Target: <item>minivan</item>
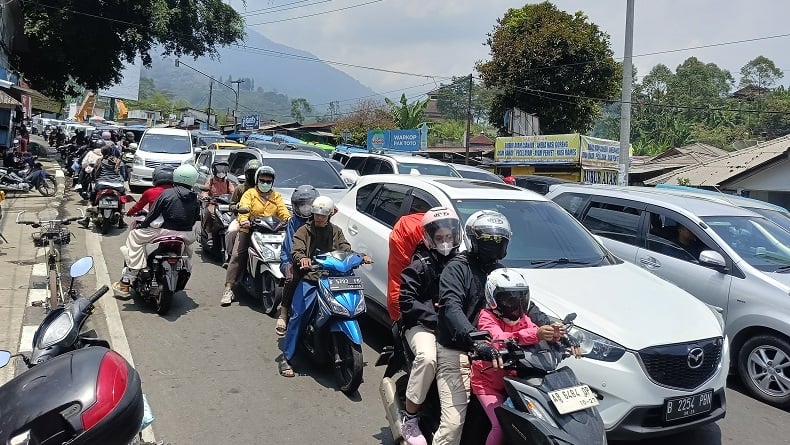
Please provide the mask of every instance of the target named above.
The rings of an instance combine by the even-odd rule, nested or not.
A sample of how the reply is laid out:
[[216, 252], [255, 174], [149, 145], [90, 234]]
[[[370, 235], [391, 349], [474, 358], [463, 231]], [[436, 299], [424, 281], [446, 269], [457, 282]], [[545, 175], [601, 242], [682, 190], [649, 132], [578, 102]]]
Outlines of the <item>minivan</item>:
[[730, 339], [733, 364], [750, 394], [757, 399], [787, 409], [790, 405], [790, 234], [768, 218], [747, 209], [704, 197], [645, 188], [592, 185], [561, 184], [553, 186], [546, 196], [564, 208], [594, 234], [602, 239], [606, 247], [620, 257], [685, 290], [717, 311], [724, 319], [726, 336]]
[[173, 169], [194, 159], [195, 149], [192, 143], [190, 132], [184, 129], [170, 128], [150, 128], [144, 132], [136, 150], [132, 171], [129, 181], [129, 185], [132, 189], [152, 186], [152, 176], [154, 168], [162, 164]]

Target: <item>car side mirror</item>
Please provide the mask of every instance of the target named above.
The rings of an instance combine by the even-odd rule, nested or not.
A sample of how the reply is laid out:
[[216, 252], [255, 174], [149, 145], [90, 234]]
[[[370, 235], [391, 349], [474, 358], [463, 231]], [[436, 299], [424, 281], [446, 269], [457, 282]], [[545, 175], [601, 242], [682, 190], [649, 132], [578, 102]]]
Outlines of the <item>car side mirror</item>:
[[718, 271], [723, 273], [727, 272], [727, 267], [726, 262], [724, 258], [719, 252], [712, 250], [705, 250], [700, 253], [699, 260], [700, 264]]

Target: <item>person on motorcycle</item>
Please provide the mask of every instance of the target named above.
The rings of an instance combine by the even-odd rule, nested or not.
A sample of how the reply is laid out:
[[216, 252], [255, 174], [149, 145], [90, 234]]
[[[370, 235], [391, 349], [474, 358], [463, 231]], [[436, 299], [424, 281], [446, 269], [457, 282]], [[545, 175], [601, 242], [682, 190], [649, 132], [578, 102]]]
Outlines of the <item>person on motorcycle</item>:
[[275, 331], [278, 336], [284, 336], [286, 332], [289, 313], [296, 284], [294, 280], [293, 265], [291, 262], [291, 255], [293, 235], [299, 228], [307, 222], [312, 213], [312, 203], [319, 196], [319, 192], [311, 185], [301, 185], [295, 189], [291, 196], [291, 201], [293, 213], [286, 227], [285, 237], [281, 247], [280, 260], [280, 269], [285, 278], [279, 315], [276, 324]]
[[[198, 196], [191, 190], [198, 178], [198, 173], [194, 166], [184, 164], [176, 168], [173, 172], [173, 187], [164, 190], [156, 201], [146, 218], [130, 231], [125, 243], [120, 249], [126, 264], [122, 272], [121, 280], [112, 284], [116, 295], [122, 298], [128, 298], [130, 286], [137, 277], [138, 272], [146, 266], [145, 246], [160, 235], [164, 231], [172, 232], [185, 240], [184, 249], [186, 254], [190, 259], [192, 255], [191, 244], [195, 242], [194, 223], [200, 219], [200, 202]], [[161, 225], [156, 220], [161, 217]]]
[[155, 167], [152, 177], [153, 179], [153, 187], [148, 189], [143, 192], [140, 198], [129, 210], [126, 215], [129, 216], [135, 216], [148, 205], [149, 210], [164, 190], [171, 188], [173, 185], [173, 170], [169, 168], [165, 168], [161, 164]]
[[422, 240], [412, 258], [412, 262], [402, 272], [399, 301], [400, 313], [406, 339], [415, 357], [411, 369], [406, 389], [405, 411], [403, 415], [401, 434], [409, 445], [425, 445], [427, 442], [419, 427], [418, 417], [419, 411], [435, 378], [436, 366], [436, 339], [434, 333], [437, 321], [436, 306], [439, 300], [439, 277], [448, 261], [454, 257], [461, 242], [461, 232], [460, 221], [454, 210], [446, 207], [434, 207], [424, 214], [422, 221]]
[[[331, 223], [330, 218], [335, 213], [334, 201], [328, 196], [319, 196], [314, 199], [311, 208], [311, 219], [294, 233], [291, 257], [293, 264], [298, 266], [298, 270], [293, 278], [297, 283], [291, 306], [292, 312], [287, 328], [282, 359], [279, 366], [280, 374], [285, 377], [291, 377], [295, 375], [290, 363], [296, 350], [297, 343], [303, 329], [302, 322], [304, 312], [315, 297], [317, 283], [321, 272], [311, 270], [312, 262], [311, 257], [317, 252], [323, 253], [337, 251], [352, 252], [351, 246], [346, 239], [341, 228]], [[368, 256], [363, 254], [363, 263], [370, 264], [373, 260]]]
[[[234, 212], [238, 210], [238, 204], [245, 191], [256, 186], [255, 176], [257, 169], [262, 166], [257, 159], [251, 159], [245, 164], [244, 171], [244, 181], [236, 186], [230, 200], [230, 210]], [[226, 234], [226, 257], [222, 267], [227, 268], [233, 251], [239, 227], [238, 223], [238, 219], [233, 219], [229, 225]]]
[[104, 147], [104, 143], [100, 140], [94, 140], [91, 145], [92, 149], [87, 151], [83, 156], [81, 163], [80, 176], [79, 180], [81, 188], [81, 194], [86, 200], [88, 196], [87, 194], [88, 187], [93, 177], [92, 175], [97, 165], [97, 162], [102, 158], [102, 148]]
[[[440, 425], [433, 438], [433, 445], [459, 444], [470, 394], [470, 366], [468, 352], [474, 352], [480, 359], [490, 362], [491, 366], [498, 367], [499, 361], [494, 348], [488, 342], [473, 342], [469, 334], [477, 329], [473, 324], [484, 304], [485, 283], [489, 273], [503, 266], [499, 263], [506, 255], [512, 232], [507, 218], [499, 212], [482, 210], [472, 214], [465, 222], [464, 237], [468, 250], [458, 254], [446, 265], [439, 279], [439, 304], [436, 334], [437, 342], [437, 369], [436, 382], [440, 398], [441, 410]], [[533, 304], [528, 313], [531, 320], [539, 326], [548, 325], [552, 321]], [[564, 336], [564, 327], [559, 333]]]
[[129, 131], [125, 132], [124, 137], [122, 143], [125, 147], [129, 147], [130, 144], [135, 143], [135, 137], [133, 132]]
[[[211, 198], [223, 195], [232, 195], [235, 188], [232, 182], [226, 178], [229, 170], [228, 162], [218, 161], [212, 164], [212, 177], [207, 180], [205, 184], [206, 191], [201, 192], [201, 199], [209, 202]], [[211, 203], [207, 203], [203, 210], [204, 229], [208, 235], [207, 243], [210, 247], [214, 245], [215, 228], [219, 225], [215, 211], [215, 205]]]
[[[96, 197], [101, 189], [109, 188], [108, 183], [115, 183], [119, 184], [125, 194], [125, 189], [123, 185], [124, 180], [121, 167], [124, 166], [119, 159], [113, 156], [111, 147], [106, 146], [101, 149], [102, 157], [97, 160], [92, 174], [95, 182], [95, 186], [89, 197], [89, 201], [92, 205], [87, 210], [86, 216], [78, 222], [82, 225], [87, 228], [90, 221], [90, 215], [97, 212], [96, 204]], [[118, 226], [124, 228], [125, 224], [121, 218]]]
[[115, 141], [113, 137], [113, 133], [109, 131], [103, 131], [101, 134], [101, 138], [104, 142], [105, 146], [111, 147], [113, 151], [113, 155], [118, 158], [122, 157], [121, 156], [121, 151]]
[[[492, 343], [508, 339], [513, 339], [523, 346], [536, 344], [540, 341], [554, 342], [559, 340], [552, 325], [537, 326], [527, 315], [530, 304], [529, 286], [525, 277], [519, 272], [513, 269], [502, 268], [494, 270], [488, 275], [485, 285], [485, 308], [480, 311], [476, 329], [490, 333]], [[500, 424], [494, 412], [495, 408], [501, 405], [508, 397], [504, 384], [504, 376], [516, 376], [516, 370], [507, 371], [503, 369], [487, 369], [488, 363], [476, 359], [471, 366], [471, 388], [487, 415], [492, 426], [484, 445], [503, 445], [503, 435]]]
[[510, 185], [516, 185], [516, 181], [515, 177], [511, 176], [508, 176], [504, 178], [504, 182]]
[[227, 270], [224, 290], [221, 300], [221, 306], [229, 306], [234, 298], [233, 287], [242, 274], [243, 269], [247, 266], [248, 250], [250, 239], [250, 218], [265, 216], [275, 216], [285, 223], [291, 217], [281, 194], [272, 188], [277, 174], [272, 167], [264, 165], [258, 168], [255, 175], [256, 181], [256, 187], [245, 191], [239, 203], [239, 208], [249, 209], [249, 213], [238, 215], [239, 231]]
[[422, 219], [429, 206], [421, 200], [413, 200], [411, 209], [409, 213], [400, 217], [393, 227], [388, 239], [389, 251], [387, 266], [387, 310], [392, 322], [397, 321], [400, 317], [400, 310], [399, 306], [401, 273], [410, 263], [417, 247], [423, 241]]

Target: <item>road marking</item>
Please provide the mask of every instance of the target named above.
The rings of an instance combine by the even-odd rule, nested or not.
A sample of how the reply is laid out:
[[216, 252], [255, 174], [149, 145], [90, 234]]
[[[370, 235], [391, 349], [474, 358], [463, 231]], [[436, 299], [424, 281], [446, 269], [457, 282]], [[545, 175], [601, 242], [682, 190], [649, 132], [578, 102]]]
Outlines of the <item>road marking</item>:
[[[97, 288], [106, 285], [110, 287], [110, 291], [97, 302], [105, 315], [110, 337], [110, 342], [113, 349], [121, 355], [134, 367], [134, 363], [126, 334], [121, 319], [117, 304], [113, 295], [112, 287], [112, 283], [103, 254], [101, 247], [101, 237], [97, 232], [91, 231], [87, 231], [86, 240], [88, 254], [94, 258], [94, 264], [96, 276], [96, 282]], [[145, 442], [156, 442], [152, 428], [150, 426], [142, 431], [142, 437]]]
[[46, 301], [49, 297], [49, 289], [40, 289], [30, 288], [28, 292], [28, 296], [27, 305], [28, 307], [32, 306], [32, 303], [36, 301]]
[[18, 352], [31, 352], [32, 348], [34, 335], [39, 326], [37, 325], [26, 325], [22, 327], [22, 332], [19, 345]]
[[32, 274], [30, 275], [37, 277], [48, 277], [48, 268], [46, 263], [37, 263], [33, 265]]

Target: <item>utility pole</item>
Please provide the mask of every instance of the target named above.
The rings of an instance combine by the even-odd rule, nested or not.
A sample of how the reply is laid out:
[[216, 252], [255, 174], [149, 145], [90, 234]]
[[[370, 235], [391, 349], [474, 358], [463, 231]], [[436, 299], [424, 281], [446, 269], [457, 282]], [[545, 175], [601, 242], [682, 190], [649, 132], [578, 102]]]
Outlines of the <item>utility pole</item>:
[[625, 47], [623, 65], [623, 79], [621, 105], [621, 113], [619, 163], [618, 185], [628, 185], [630, 146], [630, 131], [632, 80], [633, 71], [632, 66], [633, 40], [634, 4], [634, 0], [627, 0], [625, 40]]
[[473, 76], [470, 72], [469, 79], [468, 88], [469, 88], [468, 92], [467, 115], [467, 125], [465, 143], [465, 165], [469, 165], [469, 150], [471, 135], [471, 104], [472, 92]]
[[207, 118], [207, 130], [211, 130], [210, 122], [211, 112], [212, 95], [213, 89], [213, 80], [210, 80], [210, 89], [208, 101]]
[[242, 82], [243, 83], [247, 81], [243, 79], [239, 80], [237, 80], [229, 82], [232, 84], [236, 84], [236, 99], [234, 111], [234, 125], [236, 122], [236, 120], [238, 112], [239, 92], [239, 86]]

